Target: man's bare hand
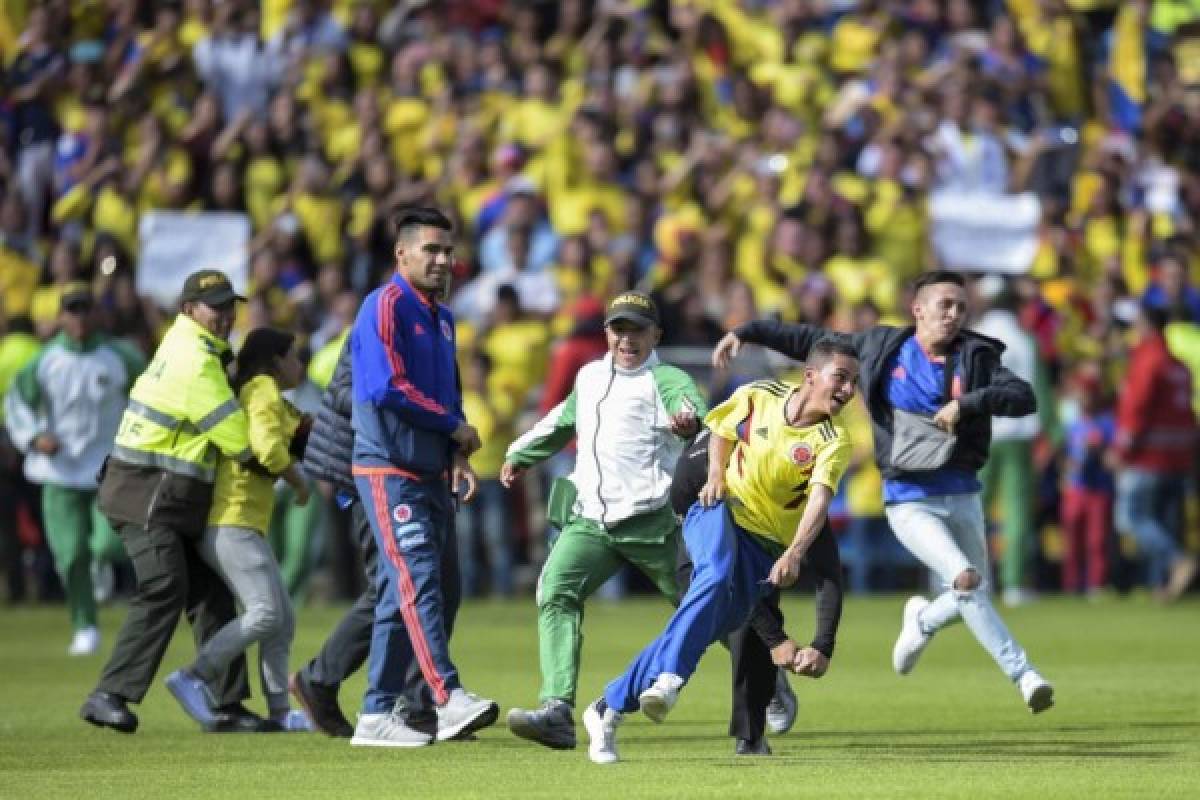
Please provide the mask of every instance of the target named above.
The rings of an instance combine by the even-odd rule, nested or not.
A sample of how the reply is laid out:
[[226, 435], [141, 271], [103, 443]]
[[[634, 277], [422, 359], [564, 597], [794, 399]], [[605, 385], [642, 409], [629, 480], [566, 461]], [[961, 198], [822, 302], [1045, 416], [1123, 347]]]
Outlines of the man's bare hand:
[[670, 429], [673, 434], [682, 438], [690, 438], [698, 432], [699, 428], [699, 421], [694, 410], [688, 409], [679, 412], [671, 416], [670, 421]]
[[772, 567], [768, 579], [771, 584], [780, 588], [786, 588], [791, 586], [797, 581], [801, 567], [802, 555], [789, 547]]
[[42, 454], [51, 456], [57, 453], [60, 448], [60, 444], [57, 438], [53, 434], [47, 433], [37, 435], [32, 442], [32, 446], [35, 451]]
[[937, 412], [933, 418], [933, 422], [938, 427], [949, 433], [954, 433], [961, 416], [961, 409], [958, 400], [952, 400]]
[[482, 445], [480, 437], [476, 429], [472, 426], [464, 422], [451, 434], [451, 437], [459, 446], [463, 455], [468, 457], [478, 450]]
[[795, 674], [810, 677], [815, 679], [822, 677], [828, 669], [829, 661], [824, 654], [809, 645], [797, 651], [794, 657], [792, 668]]
[[702, 506], [709, 508], [715, 505], [724, 498], [726, 491], [725, 479], [723, 475], [710, 476], [698, 494], [698, 499]]
[[452, 492], [457, 495], [465, 482], [466, 487], [459, 496], [460, 503], [469, 503], [473, 501], [476, 495], [478, 486], [478, 476], [470, 465], [466, 457], [460, 454], [455, 457], [451, 475], [452, 483]]
[[518, 479], [525, 473], [527, 468], [513, 464], [512, 462], [505, 462], [500, 470], [499, 480], [506, 489], [511, 489]]
[[797, 643], [790, 639], [787, 639], [782, 643], [771, 649], [771, 657], [775, 666], [789, 669], [793, 669], [799, 653]]
[[735, 333], [729, 332], [717, 344], [712, 354], [712, 366], [719, 368], [724, 368], [728, 366], [732, 360], [738, 355], [742, 343], [739, 337]]

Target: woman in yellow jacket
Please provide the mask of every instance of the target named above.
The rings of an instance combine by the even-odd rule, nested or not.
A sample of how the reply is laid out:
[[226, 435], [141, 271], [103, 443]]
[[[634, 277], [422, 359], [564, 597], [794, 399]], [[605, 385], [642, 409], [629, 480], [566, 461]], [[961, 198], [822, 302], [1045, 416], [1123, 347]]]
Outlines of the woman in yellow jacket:
[[210, 705], [201, 681], [213, 680], [225, 666], [254, 643], [259, 643], [262, 685], [271, 719], [283, 730], [311, 730], [305, 713], [288, 709], [288, 656], [294, 632], [294, 613], [280, 570], [265, 536], [272, 513], [276, 477], [283, 477], [295, 490], [295, 503], [305, 505], [310, 491], [298, 466], [309, 427], [302, 414], [282, 396], [282, 391], [296, 387], [303, 378], [303, 366], [294, 349], [293, 335], [264, 327], [250, 333], [237, 357], [233, 387], [247, 415], [250, 445], [257, 463], [248, 467], [223, 457], [218, 465], [212, 506], [199, 550], [202, 558], [220, 574], [243, 607], [242, 615], [225, 626], [202, 647], [194, 663], [167, 679], [174, 693], [189, 714], [203, 723], [205, 705]]

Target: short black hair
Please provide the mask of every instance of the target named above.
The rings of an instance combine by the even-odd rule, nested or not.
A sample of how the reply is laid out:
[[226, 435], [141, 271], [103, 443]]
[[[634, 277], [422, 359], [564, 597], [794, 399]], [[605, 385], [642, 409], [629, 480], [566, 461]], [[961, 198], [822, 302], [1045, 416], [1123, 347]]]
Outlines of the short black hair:
[[913, 294], [915, 295], [921, 291], [925, 287], [937, 284], [948, 283], [956, 285], [965, 289], [966, 285], [966, 281], [962, 274], [947, 270], [934, 270], [923, 273], [915, 279], [912, 285]]
[[447, 216], [437, 208], [422, 206], [414, 206], [400, 209], [392, 218], [392, 228], [394, 236], [397, 240], [403, 238], [417, 228], [426, 227], [436, 228], [449, 232], [454, 232], [454, 225]]
[[1171, 315], [1169, 309], [1159, 306], [1151, 305], [1143, 302], [1140, 306], [1140, 313], [1143, 320], [1157, 331], [1162, 332], [1171, 320]]
[[810, 349], [806, 363], [815, 368], [822, 366], [831, 360], [836, 355], [840, 355], [857, 360], [859, 356], [857, 350], [849, 338], [841, 335], [825, 336]]

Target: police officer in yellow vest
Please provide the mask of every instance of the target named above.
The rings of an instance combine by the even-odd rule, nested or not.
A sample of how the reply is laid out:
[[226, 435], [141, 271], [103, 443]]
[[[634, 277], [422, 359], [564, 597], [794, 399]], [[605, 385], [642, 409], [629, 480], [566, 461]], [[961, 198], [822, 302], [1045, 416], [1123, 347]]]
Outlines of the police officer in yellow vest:
[[[251, 461], [246, 418], [229, 385], [224, 366], [232, 356], [227, 341], [235, 316], [236, 295], [227, 277], [217, 270], [201, 270], [189, 276], [183, 286], [180, 314], [165, 335], [148, 368], [135, 382], [99, 486], [98, 505], [119, 532], [137, 575], [137, 588], [111, 657], [97, 686], [79, 711], [83, 720], [131, 734], [139, 722], [126, 702], [140, 703], [147, 691], [182, 613], [186, 611], [198, 645], [236, 616], [233, 599], [222, 580], [205, 565], [194, 549], [209, 513], [218, 452], [244, 462]], [[240, 704], [249, 694], [243, 657], [211, 689], [220, 730], [257, 730], [262, 721]]]

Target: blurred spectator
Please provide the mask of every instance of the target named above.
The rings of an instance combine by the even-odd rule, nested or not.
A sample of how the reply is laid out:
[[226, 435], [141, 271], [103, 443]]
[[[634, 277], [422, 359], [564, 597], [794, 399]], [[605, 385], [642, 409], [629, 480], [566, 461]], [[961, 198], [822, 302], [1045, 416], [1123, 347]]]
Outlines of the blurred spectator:
[[1112, 521], [1114, 478], [1109, 465], [1115, 437], [1115, 422], [1108, 393], [1099, 367], [1090, 364], [1081, 366], [1070, 378], [1069, 398], [1074, 407], [1075, 418], [1067, 424], [1065, 440], [1064, 486], [1061, 517], [1064, 547], [1062, 573], [1062, 589], [1070, 594], [1085, 591], [1093, 597], [1106, 587], [1113, 526]]
[[1116, 453], [1120, 466], [1117, 478], [1116, 524], [1119, 531], [1133, 535], [1137, 542], [1147, 570], [1147, 583], [1162, 600], [1175, 600], [1188, 588], [1197, 571], [1197, 558], [1183, 552], [1180, 543], [1184, 528], [1184, 504], [1187, 478], [1196, 444], [1196, 420], [1191, 406], [1192, 378], [1185, 367], [1168, 353], [1163, 334], [1167, 319], [1164, 311], [1143, 305], [1135, 322], [1136, 343], [1130, 352], [1128, 372], [1117, 405]]
[[[26, 480], [23, 470], [23, 457], [10, 438], [5, 420], [4, 404], [0, 402], [0, 564], [5, 572], [7, 601], [14, 604], [26, 600], [26, 547], [20, 529], [23, 520], [40, 515], [39, 490]], [[16, 375], [37, 356], [42, 347], [27, 318], [7, 319], [0, 337], [0, 396], [6, 395]]]
[[266, 110], [272, 87], [281, 82], [286, 64], [282, 44], [277, 38], [265, 43], [260, 36], [258, 15], [249, 5], [232, 1], [213, 3], [213, 15], [209, 34], [196, 42], [192, 54], [197, 72], [207, 86], [219, 96], [224, 117], [231, 121], [244, 111], [260, 113]]
[[[502, 597], [511, 596], [514, 590], [513, 563], [516, 544], [509, 496], [499, 479], [506, 449], [514, 434], [512, 411], [493, 401], [487, 384], [491, 366], [489, 358], [481, 353], [471, 353], [463, 370], [463, 409], [466, 416], [476, 428], [484, 445], [469, 459], [479, 478], [478, 493], [474, 502], [460, 507], [456, 516], [456, 523], [464, 596], [474, 597], [483, 594], [483, 575], [487, 576], [486, 585], [490, 594]], [[486, 557], [487, 572], [480, 569], [479, 553]]]
[[981, 280], [980, 289], [986, 300], [986, 310], [973, 327], [976, 331], [1004, 343], [1001, 362], [1004, 367], [1033, 387], [1039, 401], [1039, 411], [1022, 417], [997, 417], [992, 422], [992, 445], [988, 461], [982, 474], [986, 509], [999, 497], [1003, 544], [999, 570], [1004, 602], [1008, 605], [1017, 605], [1031, 599], [1030, 568], [1037, 544], [1034, 527], [1037, 496], [1032, 443], [1044, 430], [1038, 415], [1047, 413], [1050, 399], [1046, 378], [1040, 365], [1036, 342], [1021, 326], [1016, 313], [1016, 298], [1012, 288], [996, 275]]

